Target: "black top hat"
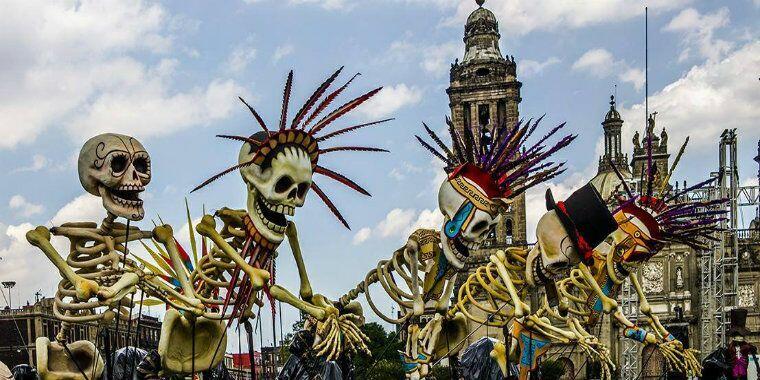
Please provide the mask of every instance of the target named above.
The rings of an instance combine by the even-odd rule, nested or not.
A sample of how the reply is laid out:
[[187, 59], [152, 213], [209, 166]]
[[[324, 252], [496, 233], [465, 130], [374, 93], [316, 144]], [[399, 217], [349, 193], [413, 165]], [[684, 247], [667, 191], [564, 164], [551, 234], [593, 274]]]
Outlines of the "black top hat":
[[730, 327], [727, 333], [729, 337], [738, 336], [746, 336], [752, 333], [746, 327], [746, 322], [748, 311], [745, 309], [733, 309], [729, 311], [730, 323]]
[[601, 196], [594, 186], [589, 183], [574, 192], [563, 202], [555, 202], [550, 189], [546, 190], [546, 205], [548, 210], [554, 210], [573, 241], [575, 246], [583, 255], [584, 262], [588, 264], [591, 260], [591, 250], [603, 241], [608, 235], [616, 230], [618, 225]]

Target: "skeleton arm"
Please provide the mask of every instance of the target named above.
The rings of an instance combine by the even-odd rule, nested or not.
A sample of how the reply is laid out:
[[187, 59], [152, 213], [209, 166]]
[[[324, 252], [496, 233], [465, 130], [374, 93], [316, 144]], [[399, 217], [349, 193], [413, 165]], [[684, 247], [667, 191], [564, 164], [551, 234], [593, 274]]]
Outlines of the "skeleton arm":
[[26, 237], [31, 244], [39, 248], [56, 267], [59, 271], [74, 287], [76, 291], [76, 297], [81, 301], [89, 300], [94, 295], [98, 292], [99, 286], [95, 281], [86, 279], [74, 272], [73, 270], [60, 255], [50, 242], [51, 235], [49, 230], [43, 226], [39, 226], [33, 230], [27, 232]]

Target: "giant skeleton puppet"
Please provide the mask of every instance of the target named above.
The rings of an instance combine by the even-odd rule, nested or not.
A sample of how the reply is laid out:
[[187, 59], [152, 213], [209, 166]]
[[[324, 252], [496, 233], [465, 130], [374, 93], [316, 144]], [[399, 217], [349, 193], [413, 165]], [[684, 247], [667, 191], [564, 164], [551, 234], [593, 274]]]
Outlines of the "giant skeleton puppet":
[[[719, 209], [725, 200], [702, 202], [690, 201], [684, 196], [686, 192], [710, 184], [709, 180], [675, 193], [668, 185], [668, 181], [685, 148], [685, 143], [669, 171], [656, 180], [655, 166], [651, 164], [651, 146], [648, 151], [649, 160], [639, 195], [633, 192], [620, 176], [626, 196], [619, 199], [619, 206], [612, 212], [616, 227], [601, 244], [585, 244], [581, 238], [585, 229], [577, 207], [568, 206], [569, 201], [555, 203], [547, 193], [547, 205], [558, 218], [562, 228], [572, 239], [574, 249], [562, 249], [563, 244], [554, 237], [539, 233], [538, 249], [532, 250], [525, 261], [525, 281], [532, 285], [547, 286], [547, 294], [538, 310], [515, 322], [511, 330], [514, 359], [519, 361], [521, 378], [527, 378], [529, 370], [535, 369], [536, 358], [555, 344], [579, 344], [588, 355], [601, 361], [603, 378], [610, 378], [614, 366], [607, 351], [590, 332], [592, 328], [601, 324], [600, 315], [609, 314], [614, 322], [622, 326], [624, 337], [646, 344], [655, 344], [663, 354], [671, 369], [699, 375], [700, 367], [693, 350], [687, 349], [666, 330], [652, 312], [636, 276], [638, 267], [652, 257], [668, 242], [682, 243], [695, 248], [704, 248], [704, 239], [711, 239], [724, 211]], [[640, 311], [646, 316], [650, 331], [646, 331], [623, 316], [614, 298], [625, 278], [629, 278], [639, 297]], [[508, 354], [503, 345], [493, 353], [504, 369]], [[558, 302], [553, 301], [549, 290], [557, 290]], [[570, 267], [570, 272], [563, 278], [560, 269]], [[581, 192], [593, 191], [587, 184]], [[545, 217], [539, 223], [539, 232]], [[599, 223], [607, 224], [604, 217]], [[563, 251], [567, 255], [556, 255]]]
[[[384, 320], [402, 326], [407, 332], [406, 350], [401, 354], [408, 378], [416, 379], [425, 377], [435, 362], [458, 351], [467, 332], [465, 315], [449, 311], [449, 303], [458, 272], [464, 268], [464, 262], [472, 250], [478, 249], [500, 219], [501, 213], [513, 199], [529, 188], [563, 173], [562, 163], [547, 162], [547, 158], [570, 143], [576, 137], [567, 135], [554, 145], [547, 144], [547, 140], [562, 128], [563, 124], [552, 129], [532, 146], [526, 142], [537, 129], [540, 120], [512, 125], [480, 126], [475, 134], [469, 127], [460, 132], [447, 118], [449, 133], [453, 143], [451, 149], [425, 124], [425, 129], [437, 148], [417, 136], [421, 144], [435, 156], [444, 162], [447, 179], [441, 184], [438, 194], [439, 207], [444, 215], [444, 223], [440, 231], [419, 229], [410, 236], [406, 245], [395, 252], [391, 259], [379, 262], [376, 269], [368, 273], [365, 280], [340, 299], [345, 303], [364, 293], [371, 308]], [[379, 281], [386, 294], [399, 304], [401, 318], [388, 317], [378, 310], [370, 295], [369, 286]], [[424, 313], [435, 313], [435, 317], [421, 328], [418, 318]], [[396, 283], [394, 272], [404, 280], [403, 288]]]
[[[252, 308], [263, 305], [262, 290], [274, 306], [274, 300], [288, 303], [308, 315], [308, 326], [314, 333], [313, 352], [330, 360], [359, 351], [367, 351], [366, 338], [359, 329], [364, 320], [361, 308], [357, 302], [341, 305], [313, 292], [299, 245], [295, 224], [286, 218], [303, 206], [308, 192], [312, 190], [347, 228], [347, 223], [333, 203], [312, 178], [315, 173], [332, 179], [365, 195], [370, 194], [351, 180], [317, 163], [321, 155], [341, 151], [387, 152], [382, 149], [358, 146], [320, 147], [340, 135], [384, 122], [390, 119], [355, 125], [324, 133], [332, 123], [376, 94], [381, 88], [375, 89], [345, 103], [320, 117], [356, 76], [337, 89], [329, 90], [341, 71], [342, 67], [320, 85], [288, 123], [288, 112], [293, 76], [291, 71], [286, 82], [280, 120], [275, 129], [270, 129], [256, 111], [243, 101], [262, 130], [248, 137], [225, 135], [218, 136], [242, 142], [237, 164], [208, 179], [192, 191], [198, 190], [225, 174], [238, 170], [246, 186], [247, 206], [245, 210], [220, 209], [213, 215], [205, 215], [196, 227], [198, 233], [213, 243], [189, 276], [190, 287], [206, 306], [218, 311], [221, 318], [231, 323], [234, 319], [248, 324], [254, 314]], [[300, 279], [299, 298], [275, 282], [275, 251], [286, 235], [295, 258]], [[211, 353], [221, 359], [220, 344]], [[217, 218], [223, 223], [217, 227]]]
[[[537, 315], [548, 316], [563, 321], [570, 321], [588, 331], [600, 323], [601, 315], [608, 314], [623, 330], [623, 336], [646, 345], [655, 345], [663, 355], [670, 369], [689, 375], [700, 376], [701, 367], [693, 349], [688, 349], [666, 330], [652, 310], [637, 277], [637, 270], [668, 243], [684, 244], [694, 249], [707, 249], [706, 241], [715, 239], [713, 234], [720, 230], [718, 224], [724, 218], [726, 200], [694, 201], [685, 196], [687, 192], [709, 185], [715, 178], [704, 181], [679, 191], [674, 191], [668, 182], [685, 149], [688, 139], [683, 145], [669, 171], [659, 176], [652, 162], [651, 139], [650, 134], [647, 149], [648, 159], [644, 177], [639, 187], [639, 192], [634, 192], [622, 178], [623, 195], [617, 198], [618, 206], [613, 212], [618, 228], [581, 263], [571, 271], [569, 277], [557, 282], [560, 303], [556, 308], [545, 300]], [[623, 315], [615, 299], [626, 277], [630, 281], [637, 293], [640, 312], [646, 317], [645, 323], [650, 329], [644, 329]], [[536, 327], [549, 332], [558, 330], [538, 320]]]
[[[94, 344], [88, 341], [69, 341], [72, 324], [95, 322], [103, 329], [117, 318], [127, 320], [132, 303], [129, 295], [133, 294], [140, 278], [126, 269], [129, 242], [151, 237], [151, 233], [129, 226], [130, 221], [139, 221], [144, 217], [143, 201], [138, 197], [151, 180], [150, 156], [140, 142], [130, 136], [108, 133], [93, 137], [85, 143], [79, 155], [78, 168], [80, 181], [86, 191], [101, 198], [107, 215], [100, 225], [92, 222], [68, 222], [50, 229], [40, 226], [26, 233], [27, 240], [42, 251], [55, 266], [63, 277], [58, 286], [53, 306], [54, 316], [63, 322], [53, 343], [45, 336], [36, 340], [38, 372], [42, 379], [82, 380], [99, 378], [103, 374], [104, 363]], [[50, 242], [51, 235], [66, 237], [71, 244], [65, 260]], [[117, 218], [126, 218], [127, 224], [117, 222]]]
[[[509, 337], [510, 350], [506, 349], [504, 342], [497, 342], [493, 354], [503, 371], [507, 369], [507, 354], [513, 363], [519, 364], [521, 380], [527, 378], [529, 371], [536, 369], [538, 357], [548, 350], [552, 338], [554, 342], [578, 346], [593, 360], [602, 363], [604, 372], [610, 372], [612, 365], [609, 351], [597, 338], [575, 324], [568, 323], [566, 328], [550, 336], [533, 327], [539, 322], [549, 323], [531, 312], [530, 305], [524, 302], [537, 285], [544, 287], [548, 299], [556, 300], [556, 290], [553, 286], [553, 281], [566, 277], [568, 272], [585, 258], [591, 256], [592, 247], [600, 243], [618, 227], [602, 198], [593, 186], [585, 185], [562, 202], [553, 203], [549, 189], [547, 195], [549, 210], [540, 219], [536, 228], [537, 243], [531, 250], [515, 247], [499, 250], [490, 256], [487, 264], [477, 267], [459, 288], [456, 305], [449, 310], [449, 314], [461, 312], [470, 320], [480, 325], [502, 328]], [[469, 354], [478, 351], [470, 349]]]

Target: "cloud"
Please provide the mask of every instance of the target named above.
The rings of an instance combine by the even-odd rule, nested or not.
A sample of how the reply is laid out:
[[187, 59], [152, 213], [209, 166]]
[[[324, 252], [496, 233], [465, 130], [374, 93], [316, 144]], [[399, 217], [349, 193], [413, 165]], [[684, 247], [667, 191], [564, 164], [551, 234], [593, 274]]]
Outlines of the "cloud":
[[692, 54], [693, 47], [698, 51], [700, 56], [709, 60], [714, 61], [718, 60], [731, 50], [733, 46], [731, 42], [714, 37], [715, 31], [729, 24], [729, 10], [724, 7], [712, 13], [703, 15], [694, 8], [687, 8], [682, 11], [672, 19], [663, 29], [664, 31], [680, 33], [683, 37], [682, 42], [684, 48], [679, 57], [679, 61], [683, 61], [689, 58]]
[[278, 62], [283, 58], [287, 56], [292, 54], [294, 51], [294, 46], [291, 44], [284, 44], [286, 45], [281, 45], [277, 47], [273, 55], [272, 59], [273, 63], [277, 63]]
[[325, 9], [332, 10], [350, 9], [353, 6], [346, 0], [289, 0], [289, 3], [294, 5], [307, 4], [315, 4], [320, 6]]
[[644, 84], [644, 74], [642, 70], [630, 67], [628, 63], [623, 60], [615, 60], [612, 54], [607, 50], [600, 48], [596, 48], [587, 51], [573, 63], [572, 68], [574, 70], [587, 73], [598, 78], [605, 78], [614, 74], [622, 82], [632, 84], [637, 91], [641, 90]]
[[[0, 149], [14, 147], [21, 143], [27, 144], [54, 125], [63, 125], [73, 138], [81, 139], [91, 132], [119, 128], [120, 132], [153, 136], [167, 133], [164, 128], [171, 125], [171, 132], [226, 117], [229, 109], [217, 109], [207, 100], [220, 94], [234, 100], [238, 87], [233, 83], [217, 78], [205, 85], [191, 86], [187, 92], [172, 90], [178, 62], [170, 56], [174, 49], [175, 33], [185, 33], [190, 22], [179, 20], [158, 4], [139, 1], [128, 2], [108, 0], [74, 2], [20, 1], [4, 2], [0, 14], [3, 31], [0, 35], [0, 56], [13, 58], [0, 61], [0, 132], [4, 137], [0, 142]], [[197, 111], [193, 110], [199, 103], [202, 107]]]
[[427, 72], [439, 77], [448, 73], [451, 62], [456, 58], [463, 54], [463, 48], [460, 43], [451, 42], [442, 44], [429, 46], [423, 49], [422, 50], [423, 58], [420, 66]]
[[550, 57], [545, 60], [541, 62], [527, 59], [522, 60], [518, 63], [517, 67], [518, 72], [518, 76], [528, 78], [532, 76], [539, 75], [548, 67], [556, 64], [561, 62], [560, 58], [554, 57]]
[[60, 209], [56, 213], [51, 219], [52, 225], [56, 226], [67, 222], [76, 221], [91, 221], [99, 223], [106, 216], [106, 212], [102, 205], [102, 199], [88, 193], [79, 196], [75, 198]]
[[[645, 10], [642, 2], [623, 0], [588, 1], [581, 2], [561, 0], [537, 0], [533, 1], [511, 0], [487, 2], [486, 7], [493, 11], [498, 19], [509, 21], [500, 23], [501, 33], [505, 36], [522, 36], [535, 31], [566, 29], [576, 29], [596, 25], [615, 23], [642, 16]], [[449, 7], [457, 3], [456, 15], [443, 21], [444, 25], [459, 27], [464, 23], [468, 15], [475, 9], [476, 5], [470, 1], [461, 1], [427, 0], [427, 2], [443, 7]], [[655, 0], [646, 2], [650, 12], [657, 13], [680, 8], [691, 0]]]
[[390, 211], [386, 216], [377, 226], [375, 230], [379, 237], [385, 238], [395, 236], [401, 236], [409, 227], [414, 220], [417, 211], [413, 209], [403, 209], [397, 208]]
[[415, 63], [419, 62], [419, 66], [425, 72], [437, 78], [447, 74], [451, 63], [463, 54], [464, 50], [460, 42], [455, 41], [439, 44], [433, 44], [426, 42], [412, 42], [408, 34], [404, 39], [398, 40], [391, 43], [384, 56], [382, 61], [386, 62], [390, 61], [402, 63]]
[[39, 204], [35, 204], [28, 201], [21, 195], [15, 195], [10, 198], [9, 203], [10, 209], [15, 210], [18, 215], [27, 218], [40, 213], [44, 210], [43, 206]]
[[[666, 128], [673, 142], [681, 143], [689, 134], [690, 140], [685, 159], [704, 149], [713, 149], [720, 134], [725, 128], [738, 128], [742, 135], [742, 139], [757, 140], [760, 136], [760, 130], [756, 124], [760, 117], [760, 109], [757, 105], [757, 76], [746, 69], [753, 67], [760, 67], [760, 42], [754, 41], [746, 44], [729, 54], [721, 61], [708, 60], [701, 65], [694, 66], [683, 76], [649, 97], [649, 112], [658, 111], [657, 126]], [[620, 110], [626, 124], [635, 126], [644, 125], [644, 104], [636, 104]], [[630, 141], [634, 128], [623, 128], [623, 141]]]
[[418, 103], [422, 100], [422, 90], [414, 86], [408, 86], [402, 83], [397, 85], [384, 87], [383, 89], [359, 108], [360, 111], [371, 118], [379, 118], [391, 115], [402, 107]]
[[35, 154], [32, 158], [32, 162], [30, 165], [21, 167], [15, 169], [10, 173], [25, 172], [35, 172], [39, 171], [48, 165], [50, 161], [44, 156], [40, 154]]
[[439, 229], [443, 222], [444, 218], [441, 212], [437, 209], [424, 209], [420, 211], [413, 209], [405, 209], [397, 208], [388, 212], [384, 219], [377, 224], [374, 228], [364, 227], [355, 234], [353, 238], [353, 244], [357, 245], [362, 243], [373, 237], [382, 239], [391, 238], [398, 239], [404, 242], [414, 230], [421, 228], [428, 228]]
[[253, 46], [251, 37], [234, 48], [226, 60], [225, 66], [228, 71], [234, 74], [238, 74], [244, 71], [252, 60], [256, 58], [257, 51]]
[[371, 235], [372, 230], [368, 227], [365, 227], [361, 229], [353, 236], [352, 242], [354, 245], [358, 245], [368, 240]]

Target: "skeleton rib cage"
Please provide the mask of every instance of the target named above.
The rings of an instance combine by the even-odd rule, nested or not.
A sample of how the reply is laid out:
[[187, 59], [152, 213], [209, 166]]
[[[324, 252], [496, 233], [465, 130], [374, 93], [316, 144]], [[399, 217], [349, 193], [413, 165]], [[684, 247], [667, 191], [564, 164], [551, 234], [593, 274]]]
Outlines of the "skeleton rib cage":
[[[79, 222], [65, 223], [59, 227], [55, 227], [50, 230], [53, 235], [65, 237], [70, 241], [70, 251], [65, 261], [80, 277], [97, 282], [101, 290], [114, 286], [122, 277], [125, 272], [124, 260], [129, 242], [149, 237], [150, 233], [131, 227], [128, 234], [124, 224], [114, 222], [115, 216], [109, 215], [99, 226], [91, 222]], [[128, 318], [130, 308], [133, 306], [129, 296], [134, 293], [134, 289], [122, 295], [121, 299], [114, 305], [106, 304], [98, 300], [79, 301], [74, 285], [64, 277], [58, 285], [53, 306], [54, 315], [63, 322], [57, 337], [61, 342], [66, 340], [70, 323], [97, 322], [109, 322], [117, 315], [124, 320]]]

